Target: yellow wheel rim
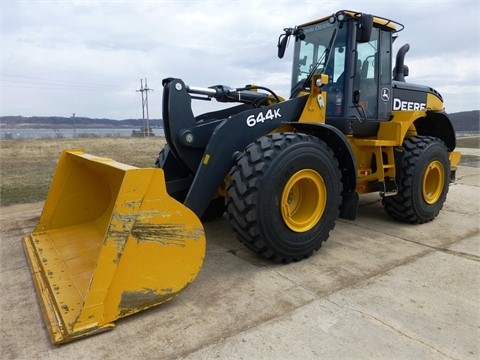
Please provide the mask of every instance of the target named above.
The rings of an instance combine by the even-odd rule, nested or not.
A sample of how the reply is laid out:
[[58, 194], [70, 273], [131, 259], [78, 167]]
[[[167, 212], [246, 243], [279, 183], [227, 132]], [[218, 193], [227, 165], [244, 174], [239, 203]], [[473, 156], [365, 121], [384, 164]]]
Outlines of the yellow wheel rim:
[[327, 190], [325, 184], [321, 175], [312, 169], [305, 169], [297, 172], [289, 179], [284, 188], [281, 199], [281, 213], [283, 220], [288, 227], [293, 231], [301, 233], [312, 229], [318, 222], [322, 216], [325, 209]]
[[425, 201], [429, 204], [434, 204], [440, 197], [442, 193], [445, 182], [445, 174], [443, 165], [438, 161], [432, 161], [428, 166], [425, 172], [423, 177], [422, 188], [422, 194]]

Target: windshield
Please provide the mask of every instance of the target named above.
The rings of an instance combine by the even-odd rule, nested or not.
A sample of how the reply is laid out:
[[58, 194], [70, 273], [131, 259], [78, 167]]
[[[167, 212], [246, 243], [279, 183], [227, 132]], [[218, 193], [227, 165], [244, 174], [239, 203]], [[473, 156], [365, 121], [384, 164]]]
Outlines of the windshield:
[[[311, 73], [327, 73], [329, 76], [329, 82], [336, 82], [343, 73], [345, 65], [345, 60], [346, 32], [348, 23], [344, 23], [342, 27], [335, 31], [339, 23], [331, 24], [326, 21], [324, 22], [310, 25], [302, 28], [305, 38], [296, 42], [294, 56], [292, 78], [292, 97], [296, 88], [308, 87], [310, 85], [305, 83]], [[331, 49], [328, 48], [334, 35], [335, 40]], [[328, 60], [328, 64], [324, 63]]]

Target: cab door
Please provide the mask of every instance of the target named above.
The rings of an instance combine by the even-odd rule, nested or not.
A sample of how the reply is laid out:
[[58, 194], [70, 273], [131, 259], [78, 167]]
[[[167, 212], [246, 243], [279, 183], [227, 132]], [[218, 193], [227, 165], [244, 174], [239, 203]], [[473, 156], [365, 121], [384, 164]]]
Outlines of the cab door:
[[365, 110], [365, 115], [368, 120], [388, 120], [390, 116], [392, 99], [391, 98], [391, 84], [392, 80], [391, 75], [391, 33], [377, 28], [373, 28], [370, 41], [365, 43], [357, 43], [357, 66], [353, 86], [359, 93], [359, 100], [358, 104]]
[[372, 136], [376, 134], [380, 121], [388, 121], [390, 118], [392, 103], [391, 50], [391, 33], [374, 26], [372, 30], [370, 41], [356, 44], [357, 54], [355, 67], [352, 82], [354, 105], [349, 112], [350, 116], [361, 120], [353, 125], [354, 133], [361, 136]]

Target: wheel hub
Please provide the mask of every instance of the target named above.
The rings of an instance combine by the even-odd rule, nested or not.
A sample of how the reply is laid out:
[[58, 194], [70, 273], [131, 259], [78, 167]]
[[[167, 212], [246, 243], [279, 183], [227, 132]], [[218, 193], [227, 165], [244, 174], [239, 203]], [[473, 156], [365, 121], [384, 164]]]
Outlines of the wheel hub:
[[304, 169], [293, 174], [287, 182], [282, 193], [281, 202], [281, 212], [282, 218], [285, 223], [291, 230], [299, 233], [308, 231], [316, 225], [322, 216], [326, 205], [326, 187], [322, 177], [319, 173], [311, 169]]
[[434, 204], [440, 197], [442, 193], [445, 181], [444, 170], [442, 163], [438, 161], [432, 161], [428, 166], [424, 174], [422, 184], [422, 194], [425, 201], [429, 204]]

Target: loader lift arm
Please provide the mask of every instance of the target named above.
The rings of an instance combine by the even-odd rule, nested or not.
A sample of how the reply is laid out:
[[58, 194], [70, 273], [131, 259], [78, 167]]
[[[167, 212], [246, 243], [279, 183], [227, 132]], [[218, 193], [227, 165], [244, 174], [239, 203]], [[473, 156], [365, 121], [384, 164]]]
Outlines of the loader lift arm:
[[[184, 205], [191, 209], [198, 217], [202, 215], [225, 177], [234, 163], [234, 156], [237, 151], [242, 151], [249, 144], [263, 135], [275, 130], [284, 122], [298, 121], [307, 100], [306, 96], [257, 108], [256, 104], [265, 103], [268, 95], [251, 91], [234, 91], [230, 98], [220, 91], [210, 88], [202, 93], [204, 95], [217, 96], [222, 100], [228, 100], [237, 102], [241, 99], [250, 106], [236, 106], [226, 118], [197, 121], [191, 109], [191, 97], [189, 92], [200, 93], [199, 88], [187, 87], [181, 79], [166, 79], [164, 83], [164, 111], [163, 116], [166, 140], [171, 148], [172, 154], [177, 160], [182, 159], [183, 165], [191, 171], [191, 176], [183, 182], [184, 186], [189, 185], [188, 192], [184, 201]], [[174, 189], [178, 191], [179, 180], [171, 182], [167, 180], [167, 191]], [[259, 122], [254, 119], [264, 119]]]

